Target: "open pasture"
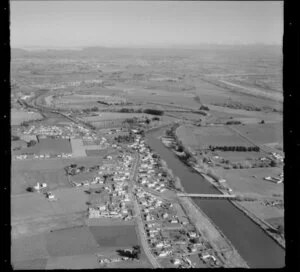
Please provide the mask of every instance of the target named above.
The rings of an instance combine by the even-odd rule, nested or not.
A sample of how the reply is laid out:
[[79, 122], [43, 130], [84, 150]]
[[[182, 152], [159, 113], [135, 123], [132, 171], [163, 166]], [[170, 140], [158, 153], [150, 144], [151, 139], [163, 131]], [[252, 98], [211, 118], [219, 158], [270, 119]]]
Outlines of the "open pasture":
[[259, 202], [249, 202], [243, 201], [239, 203], [248, 210], [253, 213], [260, 218], [267, 220], [272, 218], [283, 217], [284, 215], [284, 210], [281, 210], [275, 207], [270, 206], [266, 206], [262, 204]]
[[94, 157], [97, 156], [95, 157], [101, 156], [101, 157], [107, 154], [107, 150], [95, 149], [87, 149], [86, 152], [86, 156], [90, 157]]
[[19, 154], [33, 153], [39, 155], [43, 155], [47, 154], [54, 155], [65, 153], [71, 153], [72, 151], [70, 141], [66, 139], [58, 139], [46, 138], [44, 139], [40, 139], [35, 145], [31, 147], [25, 148], [16, 152], [16, 154], [21, 155]]
[[14, 109], [12, 109], [11, 112], [11, 125], [20, 125], [22, 122], [27, 121], [35, 120], [39, 120], [43, 118], [40, 113], [35, 112], [31, 112]]
[[148, 89], [138, 89], [140, 90], [135, 90], [125, 95], [129, 98], [129, 99], [136, 102], [140, 102], [142, 103], [146, 101], [150, 103], [167, 104], [171, 106], [185, 107], [193, 109], [198, 109], [200, 106], [200, 104], [194, 100], [194, 94], [182, 92], [178, 93], [174, 92], [167, 92], [163, 90]]
[[230, 160], [232, 162], [238, 162], [249, 159], [257, 159], [265, 156], [265, 153], [261, 152], [235, 152], [227, 151], [225, 152], [221, 151], [217, 151], [219, 157]]
[[71, 228], [59, 230], [48, 233], [45, 234], [46, 243], [46, 247], [48, 252], [51, 257], [56, 257], [69, 256], [91, 254], [96, 253], [98, 249], [98, 245], [96, 241], [90, 231], [88, 227], [75, 227]]
[[74, 255], [70, 256], [54, 257], [50, 257], [47, 262], [45, 269], [47, 270], [60, 269], [95, 269], [100, 268], [100, 264], [99, 263], [96, 255], [94, 254], [86, 254], [84, 255]]
[[281, 143], [283, 142], [283, 128], [282, 123], [274, 123], [270, 124], [250, 124], [246, 126], [239, 125], [235, 125], [234, 128], [235, 128], [241, 133], [249, 138], [255, 142], [259, 144], [265, 144], [272, 143], [276, 142]]
[[127, 225], [119, 226], [113, 225], [115, 226], [94, 226], [90, 227], [90, 230], [93, 235], [95, 239], [101, 247], [114, 247], [112, 246], [121, 247], [131, 247], [139, 244], [138, 240], [134, 226]]
[[11, 186], [12, 192], [11, 190], [12, 195], [17, 194], [21, 194], [26, 193], [26, 189], [29, 187], [35, 186], [38, 182], [43, 183], [47, 183], [47, 189], [53, 190], [57, 188], [66, 187], [70, 187], [68, 180], [62, 165], [61, 164], [60, 168], [52, 169], [30, 170], [30, 168], [19, 170], [13, 169], [11, 177]]
[[177, 129], [177, 134], [179, 138], [183, 143], [188, 145], [196, 149], [203, 148], [207, 148], [211, 145], [221, 146], [226, 145], [240, 145], [249, 146], [250, 143], [238, 135], [232, 132], [225, 127], [221, 126], [202, 127], [182, 126]]
[[36, 235], [40, 233], [44, 233], [49, 232], [55, 230], [68, 228], [76, 226], [81, 226], [85, 225], [86, 212], [75, 212], [77, 213], [72, 213], [53, 215], [47, 215], [47, 214], [40, 216], [33, 216], [31, 215], [27, 217], [21, 217], [17, 218], [16, 216], [12, 215], [11, 223], [12, 227], [11, 235], [12, 239], [17, 239], [21, 237]]
[[[29, 169], [33, 171], [40, 170], [55, 170], [62, 169], [66, 166], [72, 163], [73, 159], [61, 158], [57, 158], [59, 159], [50, 159], [30, 160], [24, 160], [14, 161], [12, 164], [12, 172], [16, 171], [29, 170]], [[80, 160], [78, 159], [76, 159], [76, 160]]]
[[63, 188], [52, 191], [55, 196], [58, 199], [55, 201], [51, 201], [50, 204], [56, 215], [63, 214], [73, 213], [87, 211], [87, 207], [86, 203], [90, 200], [88, 194], [84, 192], [85, 188], [76, 188], [72, 187], [74, 188]]
[[96, 173], [98, 172], [93, 171], [95, 172], [86, 172], [80, 173], [76, 175], [72, 176], [70, 176], [70, 180], [76, 182], [80, 182], [91, 179], [98, 174]]
[[29, 260], [12, 262], [12, 268], [15, 270], [45, 270], [46, 266], [48, 260], [46, 259], [36, 259], [34, 260]]
[[44, 195], [37, 193], [29, 193], [31, 194], [27, 194], [12, 196], [11, 201], [11, 215], [12, 219], [24, 219], [32, 217], [32, 218], [42, 216], [52, 215], [56, 214], [50, 202], [46, 198]]
[[210, 110], [217, 112], [221, 114], [227, 114], [233, 117], [242, 118], [252, 118], [260, 120], [264, 120], [267, 124], [268, 122], [272, 123], [277, 122], [281, 122], [282, 120], [282, 114], [273, 112], [266, 112], [268, 113], [261, 111], [249, 111], [241, 109], [234, 109], [220, 106], [210, 105], [209, 106]]
[[[46, 242], [45, 238], [43, 234], [38, 234], [33, 236], [21, 237], [16, 239], [12, 239], [11, 250], [11, 259], [13, 263], [16, 262], [32, 261], [37, 259], [38, 260], [44, 260], [48, 258], [49, 256], [48, 252], [46, 248]], [[45, 263], [43, 261], [39, 264]]]
[[152, 115], [143, 113], [128, 113], [110, 112], [102, 112], [98, 114], [98, 116], [83, 117], [82, 119], [85, 121], [90, 122], [98, 122], [108, 120], [114, 120], [132, 118], [136, 117], [139, 118], [146, 117], [150, 118], [153, 117]]
[[273, 217], [266, 219], [267, 222], [272, 225], [276, 228], [279, 227], [283, 227], [284, 229], [284, 216], [281, 216], [277, 217]]
[[264, 177], [269, 176], [278, 176], [283, 170], [279, 168], [270, 167], [268, 168], [259, 168], [237, 169], [228, 170], [220, 169], [215, 170], [222, 178], [226, 179], [228, 186], [235, 192], [246, 194], [252, 194], [254, 195], [271, 197], [274, 195], [283, 195], [283, 184], [276, 184], [270, 181], [264, 180]]

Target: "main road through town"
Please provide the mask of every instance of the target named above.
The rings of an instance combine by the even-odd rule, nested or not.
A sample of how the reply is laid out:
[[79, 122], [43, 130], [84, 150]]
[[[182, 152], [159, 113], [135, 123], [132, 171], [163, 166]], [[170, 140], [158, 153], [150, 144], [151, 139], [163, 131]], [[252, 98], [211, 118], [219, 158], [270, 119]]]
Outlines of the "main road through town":
[[138, 204], [137, 199], [133, 192], [135, 185], [134, 183], [136, 182], [138, 170], [138, 166], [140, 161], [139, 154], [136, 154], [135, 164], [132, 169], [131, 182], [130, 180], [129, 187], [129, 194], [133, 204], [136, 222], [140, 238], [141, 244], [145, 253], [148, 258], [148, 259], [154, 268], [161, 268], [160, 264], [157, 261], [151, 252], [147, 241], [147, 237], [145, 231], [141, 213], [140, 208]]

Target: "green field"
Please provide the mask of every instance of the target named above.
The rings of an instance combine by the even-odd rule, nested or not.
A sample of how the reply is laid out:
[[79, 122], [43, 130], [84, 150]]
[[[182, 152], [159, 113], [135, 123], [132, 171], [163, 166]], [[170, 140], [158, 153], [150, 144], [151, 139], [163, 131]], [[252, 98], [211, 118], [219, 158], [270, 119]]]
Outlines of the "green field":
[[124, 225], [126, 226], [102, 226], [98, 227], [96, 226], [90, 227], [90, 230], [96, 240], [101, 247], [105, 247], [105, 246], [109, 247], [116, 246], [125, 247], [123, 246], [130, 247], [139, 244], [134, 225], [132, 226]]
[[39, 155], [43, 154], [43, 155], [47, 154], [52, 155], [56, 155], [64, 153], [72, 153], [72, 150], [71, 145], [69, 140], [65, 139], [57, 139], [47, 138], [45, 139], [39, 139], [39, 141], [33, 146], [32, 147], [24, 148], [18, 151], [15, 151], [16, 156], [17, 155], [29, 153], [33, 153]]
[[232, 132], [223, 126], [200, 127], [200, 128], [196, 127], [186, 126], [182, 126], [177, 129], [177, 134], [179, 138], [183, 143], [188, 145], [196, 149], [203, 148], [207, 148], [211, 145], [221, 146], [226, 145], [237, 145], [252, 146], [249, 142], [235, 133]]
[[271, 123], [269, 124], [250, 124], [246, 126], [239, 125], [235, 126], [234, 127], [244, 135], [248, 137], [255, 142], [259, 144], [263, 144], [272, 143], [276, 142], [281, 143], [283, 142], [283, 128], [282, 123]]
[[34, 112], [30, 112], [13, 109], [11, 111], [11, 125], [20, 125], [22, 122], [27, 121], [35, 120], [39, 120], [43, 118], [40, 113]]
[[[246, 194], [250, 194], [262, 196], [272, 197], [274, 194], [283, 196], [283, 184], [276, 184], [270, 181], [262, 179], [267, 176], [278, 176], [283, 170], [279, 168], [270, 167], [268, 168], [260, 168], [238, 169], [225, 170], [223, 169], [215, 169], [216, 172], [227, 181], [228, 186], [234, 190], [232, 191]], [[256, 175], [256, 178], [252, 177]]]

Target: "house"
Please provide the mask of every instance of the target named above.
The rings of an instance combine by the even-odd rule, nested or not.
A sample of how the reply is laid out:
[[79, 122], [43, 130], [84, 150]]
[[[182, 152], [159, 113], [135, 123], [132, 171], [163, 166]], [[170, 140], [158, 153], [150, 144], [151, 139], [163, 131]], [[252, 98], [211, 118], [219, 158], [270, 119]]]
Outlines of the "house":
[[180, 259], [175, 259], [171, 261], [174, 265], [178, 265], [182, 263], [181, 262]]
[[36, 183], [38, 184], [34, 186], [35, 191], [36, 190], [40, 190], [41, 186], [39, 182]]
[[162, 248], [164, 246], [163, 242], [159, 242], [154, 246], [157, 248]]
[[189, 237], [193, 238], [197, 237], [197, 233], [193, 231], [191, 232], [189, 232], [188, 235]]
[[56, 197], [50, 192], [49, 193], [48, 191], [47, 196], [49, 199], [54, 199]]
[[167, 250], [169, 251], [166, 250], [164, 250], [160, 252], [158, 256], [161, 257], [165, 257], [169, 255], [170, 253], [171, 255], [171, 251]]
[[178, 223], [180, 222], [176, 219], [171, 219], [169, 222], [173, 224]]

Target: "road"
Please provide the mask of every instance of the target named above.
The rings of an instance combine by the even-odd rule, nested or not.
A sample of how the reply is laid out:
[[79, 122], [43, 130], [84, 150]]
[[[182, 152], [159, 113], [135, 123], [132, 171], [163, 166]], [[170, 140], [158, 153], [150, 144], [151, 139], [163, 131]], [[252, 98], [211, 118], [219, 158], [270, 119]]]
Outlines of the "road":
[[136, 162], [133, 168], [133, 173], [131, 177], [131, 181], [129, 185], [129, 194], [133, 204], [136, 221], [139, 233], [141, 244], [145, 253], [148, 258], [148, 259], [154, 268], [161, 268], [160, 264], [157, 261], [151, 252], [147, 241], [147, 237], [145, 231], [141, 213], [137, 200], [136, 196], [133, 193], [134, 182], [136, 181], [137, 176], [137, 172], [140, 158], [138, 153], [137, 156]]

